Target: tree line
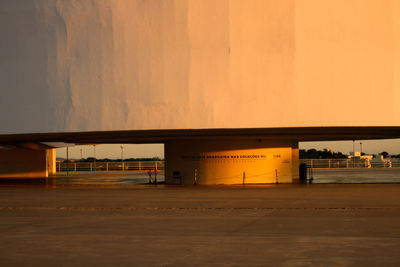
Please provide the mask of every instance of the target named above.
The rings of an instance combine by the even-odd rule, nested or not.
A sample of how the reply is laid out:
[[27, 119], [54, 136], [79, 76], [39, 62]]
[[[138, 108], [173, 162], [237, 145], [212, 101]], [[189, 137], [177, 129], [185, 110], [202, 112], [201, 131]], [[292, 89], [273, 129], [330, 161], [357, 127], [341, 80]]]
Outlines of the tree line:
[[[344, 154], [341, 152], [334, 152], [330, 150], [326, 149], [321, 150], [311, 149], [308, 150], [302, 149], [299, 150], [299, 155], [300, 159], [333, 159], [348, 158], [348, 155]], [[392, 155], [385, 151], [382, 152], [378, 154], [381, 155], [385, 158], [400, 158], [400, 154], [392, 154]], [[361, 155], [365, 155], [365, 153], [361, 153]]]

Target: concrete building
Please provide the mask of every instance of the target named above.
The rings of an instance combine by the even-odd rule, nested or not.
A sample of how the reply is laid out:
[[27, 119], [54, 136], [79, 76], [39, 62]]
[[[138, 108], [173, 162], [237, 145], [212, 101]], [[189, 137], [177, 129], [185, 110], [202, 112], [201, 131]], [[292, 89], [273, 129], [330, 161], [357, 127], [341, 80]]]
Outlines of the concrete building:
[[[0, 2], [0, 59], [1, 96], [0, 101], [0, 176], [44, 176], [48, 166], [44, 163], [16, 167], [12, 154], [29, 161], [33, 152], [52, 147], [48, 142], [85, 143], [142, 143], [161, 142], [166, 144], [166, 178], [168, 182], [216, 184], [221, 183], [239, 183], [290, 182], [298, 178], [298, 141], [371, 139], [378, 138], [398, 138], [400, 133], [400, 3], [395, 0], [336, 1], [330, 0], [242, 0], [98, 1], [58, 1], [34, 0], [28, 2], [5, 0]], [[385, 106], [386, 115], [364, 112], [366, 106], [373, 111]], [[46, 153], [36, 152], [43, 163]], [[42, 172], [35, 170], [40, 165]]]

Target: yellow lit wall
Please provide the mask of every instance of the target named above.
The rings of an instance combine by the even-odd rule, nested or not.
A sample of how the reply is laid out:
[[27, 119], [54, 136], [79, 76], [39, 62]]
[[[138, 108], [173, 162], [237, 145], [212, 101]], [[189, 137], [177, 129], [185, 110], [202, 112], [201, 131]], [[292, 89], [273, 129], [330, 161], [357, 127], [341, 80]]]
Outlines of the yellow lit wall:
[[296, 143], [288, 142], [260, 142], [256, 139], [252, 140], [204, 140], [172, 142], [168, 142], [165, 147], [166, 159], [166, 183], [175, 184], [194, 184], [196, 179], [198, 184], [244, 184], [265, 183], [290, 183], [294, 180], [298, 180], [298, 151]]

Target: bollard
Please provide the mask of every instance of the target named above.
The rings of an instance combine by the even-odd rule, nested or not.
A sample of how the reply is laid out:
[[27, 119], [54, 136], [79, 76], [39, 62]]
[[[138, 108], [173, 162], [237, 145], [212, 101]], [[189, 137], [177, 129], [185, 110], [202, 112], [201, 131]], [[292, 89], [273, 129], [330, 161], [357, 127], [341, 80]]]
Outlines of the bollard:
[[198, 181], [197, 173], [197, 169], [195, 169], [194, 172], [194, 185], [197, 185]]
[[66, 149], [67, 161], [67, 165], [66, 163], [67, 167], [67, 177], [69, 174], [69, 165], [68, 167], [69, 158], [68, 145]]
[[152, 174], [151, 170], [148, 171], [149, 179], [149, 184], [152, 184]]

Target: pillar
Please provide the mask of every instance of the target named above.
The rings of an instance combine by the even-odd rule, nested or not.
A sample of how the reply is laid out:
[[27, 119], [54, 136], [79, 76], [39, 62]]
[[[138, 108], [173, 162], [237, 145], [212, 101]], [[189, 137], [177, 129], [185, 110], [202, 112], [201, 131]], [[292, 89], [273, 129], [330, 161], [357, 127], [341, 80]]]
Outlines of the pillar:
[[52, 175], [56, 174], [56, 149], [52, 148], [54, 149], [48, 149], [47, 152], [48, 175]]

